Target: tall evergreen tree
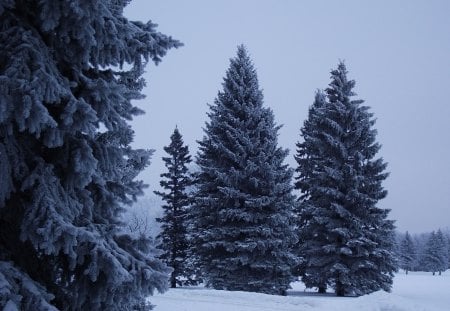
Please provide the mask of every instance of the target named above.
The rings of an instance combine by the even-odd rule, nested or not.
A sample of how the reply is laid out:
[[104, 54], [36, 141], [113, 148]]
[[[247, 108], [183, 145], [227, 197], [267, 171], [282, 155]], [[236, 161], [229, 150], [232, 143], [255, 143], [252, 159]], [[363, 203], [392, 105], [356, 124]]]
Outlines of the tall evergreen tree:
[[450, 235], [447, 235], [447, 257], [448, 261], [447, 265], [447, 269], [450, 269]]
[[291, 246], [296, 240], [291, 222], [294, 202], [291, 183], [292, 171], [283, 163], [288, 151], [277, 146], [277, 134], [279, 127], [275, 125], [272, 110], [263, 107], [263, 95], [259, 87], [256, 71], [244, 47], [239, 45], [236, 58], [230, 60], [230, 65], [223, 83], [223, 91], [219, 92], [209, 114], [210, 120], [206, 125], [205, 132], [197, 159], [200, 170], [198, 177], [198, 187], [195, 211], [195, 237], [197, 244], [197, 252], [208, 283], [212, 287], [219, 289], [253, 291], [274, 294], [283, 294], [292, 280], [291, 268], [295, 263], [295, 258], [291, 252]]
[[320, 220], [314, 218], [314, 211], [315, 205], [312, 200], [321, 198], [309, 196], [315, 185], [312, 182], [317, 167], [319, 167], [321, 159], [316, 155], [319, 154], [315, 138], [319, 133], [322, 109], [326, 102], [326, 95], [318, 89], [313, 104], [309, 109], [308, 118], [304, 121], [304, 125], [301, 130], [301, 134], [304, 138], [304, 143], [297, 142], [297, 153], [294, 157], [299, 165], [296, 169], [297, 174], [295, 188], [303, 190], [298, 200], [304, 203], [298, 211], [297, 217], [300, 221], [298, 226], [299, 240], [297, 248], [297, 255], [303, 259], [296, 272], [301, 276], [303, 282], [307, 288], [317, 287], [320, 293], [325, 293], [328, 279], [326, 275], [322, 273], [322, 267], [319, 265], [314, 265], [310, 264], [309, 258], [313, 258], [321, 244], [313, 245], [317, 242], [320, 243], [316, 232], [309, 229], [315, 222]]
[[416, 248], [412, 239], [409, 233], [407, 231], [404, 236], [400, 243], [399, 250], [399, 267], [405, 270], [405, 273], [408, 274], [408, 271], [412, 271], [417, 261], [417, 255]]
[[438, 242], [439, 247], [440, 259], [439, 275], [441, 275], [441, 271], [442, 272], [446, 271], [448, 267], [449, 257], [448, 258], [449, 253], [448, 248], [447, 239], [443, 232], [442, 232], [440, 228], [436, 233], [436, 237]]
[[447, 254], [448, 256], [447, 244], [440, 228], [437, 232], [433, 231], [430, 235], [426, 244], [422, 260], [422, 264], [426, 271], [432, 272], [434, 276], [437, 271], [441, 276], [441, 272], [447, 270], [448, 261]]
[[382, 182], [388, 175], [385, 171], [386, 165], [381, 158], [375, 158], [380, 146], [376, 141], [375, 121], [368, 107], [362, 105], [363, 101], [352, 99], [355, 82], [347, 79], [347, 69], [342, 61], [336, 70], [331, 71], [331, 82], [325, 92], [325, 99], [319, 93], [301, 132], [303, 141], [298, 143], [296, 159], [298, 164], [296, 188], [302, 191], [299, 208], [299, 251], [303, 256], [302, 275], [308, 287], [316, 286], [323, 292], [325, 284], [333, 287], [337, 295], [341, 296], [347, 294], [361, 295], [381, 289], [390, 290], [396, 263], [393, 253], [394, 241], [394, 222], [387, 219], [389, 210], [376, 207], [377, 202], [386, 196], [387, 192], [382, 188]]
[[176, 127], [170, 138], [171, 141], [169, 146], [164, 147], [165, 152], [170, 156], [162, 158], [168, 171], [160, 175], [163, 179], [159, 183], [167, 192], [154, 191], [166, 202], [163, 206], [164, 214], [162, 218], [157, 218], [162, 230], [157, 238], [162, 242], [161, 247], [164, 251], [162, 258], [166, 264], [173, 268], [170, 280], [171, 287], [175, 288], [177, 284], [182, 285], [181, 277], [189, 279], [190, 276], [187, 270], [189, 244], [187, 232], [187, 225], [186, 221], [190, 205], [192, 200], [187, 191], [188, 187], [192, 185], [192, 179], [188, 170], [188, 164], [192, 162], [188, 147], [184, 145], [182, 136]]
[[121, 230], [120, 216], [124, 205], [132, 203], [141, 192], [144, 184], [134, 178], [148, 163], [150, 151], [131, 149], [133, 133], [127, 121], [142, 112], [131, 104], [131, 100], [142, 98], [141, 90], [144, 84], [141, 77], [144, 61], [152, 60], [158, 63], [168, 49], [180, 45], [177, 41], [157, 32], [154, 24], [128, 21], [122, 14], [128, 0], [68, 1], [11, 1], [0, 2], [0, 171], [2, 176], [0, 183], [0, 309], [5, 310], [125, 310], [148, 309], [144, 298], [156, 289], [162, 292], [167, 286], [167, 267], [153, 255], [151, 246], [145, 238], [136, 239]]

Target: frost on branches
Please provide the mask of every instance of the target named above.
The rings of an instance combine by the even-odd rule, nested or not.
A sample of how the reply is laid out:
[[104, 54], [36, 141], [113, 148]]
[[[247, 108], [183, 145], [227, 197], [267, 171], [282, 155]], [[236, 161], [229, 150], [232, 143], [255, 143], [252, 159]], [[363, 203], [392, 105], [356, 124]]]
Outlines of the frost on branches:
[[426, 271], [432, 272], [434, 276], [437, 271], [441, 276], [441, 272], [447, 270], [448, 266], [448, 255], [447, 242], [440, 228], [437, 232], [432, 231], [425, 245], [423, 256], [421, 259], [421, 264], [422, 268]]
[[167, 267], [155, 258], [147, 241], [122, 233], [119, 220], [123, 204], [130, 204], [142, 191], [143, 183], [134, 178], [148, 163], [150, 151], [131, 149], [133, 132], [127, 122], [142, 112], [131, 104], [131, 100], [143, 98], [140, 92], [144, 83], [141, 77], [144, 63], [148, 61], [159, 62], [169, 48], [180, 46], [179, 42], [155, 31], [155, 24], [128, 21], [122, 14], [127, 0], [69, 1], [9, 1], [0, 2], [0, 43], [2, 47], [0, 58], [0, 180], [0, 306], [8, 306], [9, 310], [125, 310], [148, 309], [143, 298], [156, 290], [163, 291], [167, 286]]
[[333, 287], [337, 295], [362, 295], [382, 289], [387, 291], [391, 288], [393, 276], [397, 264], [393, 253], [394, 239], [394, 221], [386, 219], [390, 210], [377, 208], [377, 202], [388, 194], [382, 187], [382, 181], [389, 175], [385, 172], [386, 164], [382, 158], [375, 158], [381, 146], [376, 141], [375, 121], [367, 106], [362, 105], [363, 101], [352, 99], [355, 82], [347, 79], [347, 72], [344, 64], [340, 63], [337, 69], [331, 72], [331, 82], [325, 93], [319, 92], [301, 131], [302, 141], [297, 144], [296, 160], [298, 164], [296, 180], [296, 188], [302, 191], [298, 213], [299, 217], [299, 239], [298, 254], [303, 257], [299, 271], [307, 287], [318, 287], [320, 292], [324, 292], [327, 286]]
[[165, 203], [162, 206], [164, 213], [163, 217], [156, 219], [161, 225], [161, 232], [157, 238], [160, 242], [160, 247], [163, 251], [162, 260], [173, 269], [170, 280], [171, 287], [174, 288], [178, 285], [189, 285], [197, 283], [194, 270], [191, 264], [190, 240], [188, 232], [188, 222], [189, 210], [192, 204], [192, 198], [189, 190], [193, 184], [193, 179], [192, 175], [189, 171], [188, 165], [192, 162], [189, 152], [188, 146], [184, 144], [182, 135], [176, 127], [170, 138], [170, 144], [163, 148], [168, 156], [163, 157], [167, 171], [161, 175], [160, 185], [165, 191], [155, 191], [155, 194], [159, 195]]
[[408, 231], [407, 230], [404, 237], [401, 241], [399, 247], [399, 256], [398, 254], [399, 262], [399, 267], [404, 270], [407, 275], [409, 271], [413, 271], [415, 266], [417, 263], [417, 252], [416, 247], [412, 238]]
[[291, 268], [297, 260], [290, 250], [296, 239], [293, 229], [292, 212], [294, 201], [290, 185], [292, 173], [283, 162], [288, 152], [277, 146], [277, 134], [279, 126], [275, 125], [272, 110], [263, 107], [263, 96], [258, 84], [256, 72], [244, 46], [239, 46], [236, 57], [232, 59], [223, 84], [223, 91], [219, 92], [214, 104], [209, 113], [210, 120], [206, 125], [204, 138], [200, 142], [200, 149], [197, 160], [200, 170], [198, 177], [196, 200], [193, 213], [196, 249], [203, 270], [203, 274], [209, 285], [217, 289], [252, 291], [274, 294], [284, 294], [292, 279]]

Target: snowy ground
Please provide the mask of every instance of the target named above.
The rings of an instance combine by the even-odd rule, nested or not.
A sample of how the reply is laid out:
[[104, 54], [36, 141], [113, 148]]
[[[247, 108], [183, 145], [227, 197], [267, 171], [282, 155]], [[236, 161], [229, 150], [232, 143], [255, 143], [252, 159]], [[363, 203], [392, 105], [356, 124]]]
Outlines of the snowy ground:
[[231, 292], [214, 290], [202, 288], [182, 288], [172, 289], [163, 295], [157, 295], [150, 298], [151, 303], [156, 305], [155, 311], [255, 311], [259, 310], [286, 311], [368, 311], [446, 311], [450, 310], [450, 270], [440, 276], [432, 276], [431, 273], [418, 272], [407, 275], [401, 274], [396, 275], [392, 293], [378, 292], [357, 298], [338, 298], [331, 294], [321, 295], [310, 292], [305, 292], [302, 283], [293, 283], [293, 288], [286, 297], [244, 292]]

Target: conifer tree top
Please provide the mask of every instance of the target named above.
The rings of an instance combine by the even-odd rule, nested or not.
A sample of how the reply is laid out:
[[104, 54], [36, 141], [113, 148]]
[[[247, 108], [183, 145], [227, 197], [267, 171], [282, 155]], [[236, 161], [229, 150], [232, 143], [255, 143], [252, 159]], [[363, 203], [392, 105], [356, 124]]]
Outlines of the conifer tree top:
[[219, 92], [219, 98], [224, 97], [226, 93], [234, 94], [233, 101], [237, 101], [238, 104], [243, 105], [243, 104], [257, 106], [261, 107], [263, 98], [262, 93], [259, 89], [259, 85], [256, 70], [244, 45], [239, 45], [238, 47], [237, 54], [235, 58], [230, 59], [230, 65], [223, 82], [223, 92]]
[[342, 60], [338, 64], [337, 68], [331, 71], [331, 81], [326, 91], [329, 97], [330, 102], [335, 102], [339, 101], [345, 104], [346, 98], [357, 95], [352, 90], [355, 85], [355, 80], [348, 80], [347, 76], [348, 72], [345, 64]]

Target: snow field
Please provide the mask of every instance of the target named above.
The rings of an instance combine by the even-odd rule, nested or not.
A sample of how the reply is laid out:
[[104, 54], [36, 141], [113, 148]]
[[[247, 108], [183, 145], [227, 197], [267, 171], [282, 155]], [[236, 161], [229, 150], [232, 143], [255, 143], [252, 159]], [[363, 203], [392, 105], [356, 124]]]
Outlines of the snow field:
[[429, 273], [421, 272], [412, 272], [408, 275], [399, 272], [395, 277], [392, 293], [387, 293], [382, 291], [356, 298], [348, 297], [336, 297], [331, 293], [324, 295], [319, 295], [314, 292], [305, 290], [303, 283], [299, 282], [292, 284], [292, 288], [287, 297], [245, 292], [234, 292], [208, 289], [200, 287], [191, 287], [172, 289], [162, 295], [158, 294], [149, 298], [152, 304], [156, 306], [155, 311], [254, 311], [258, 310], [285, 311], [368, 311], [446, 311], [450, 310], [450, 270], [440, 276], [433, 276]]

